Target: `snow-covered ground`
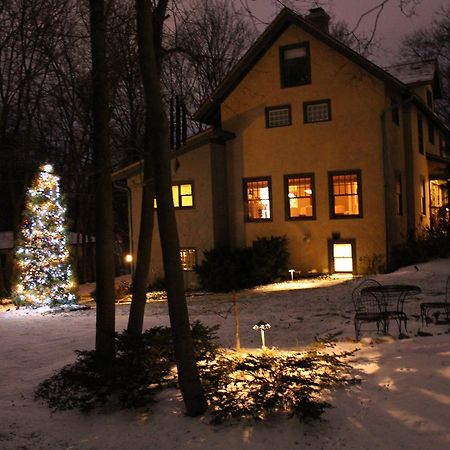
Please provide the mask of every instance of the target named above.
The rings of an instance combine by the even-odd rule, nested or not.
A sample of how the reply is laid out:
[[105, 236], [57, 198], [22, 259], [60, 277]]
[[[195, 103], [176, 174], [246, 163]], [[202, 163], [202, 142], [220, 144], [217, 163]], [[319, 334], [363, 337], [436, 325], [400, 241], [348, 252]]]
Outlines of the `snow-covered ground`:
[[[398, 340], [396, 323], [391, 326], [392, 338], [377, 339], [373, 324], [363, 325], [363, 343], [354, 343], [352, 291], [359, 280], [333, 277], [288, 282], [240, 292], [238, 296], [242, 346], [251, 350], [260, 346], [259, 334], [251, 329], [260, 319], [269, 322], [273, 328], [267, 333], [267, 345], [287, 349], [303, 349], [319, 338], [334, 335], [338, 349], [360, 348], [352, 363], [362, 380], [362, 384], [336, 390], [330, 400], [334, 407], [325, 413], [322, 420], [309, 424], [300, 423], [294, 418], [276, 417], [264, 422], [229, 422], [219, 426], [210, 425], [208, 417], [185, 418], [179, 393], [173, 389], [163, 392], [150, 412], [103, 410], [84, 415], [76, 411], [52, 412], [44, 405], [33, 400], [33, 393], [38, 383], [66, 364], [74, 362], [74, 349], [93, 349], [95, 333], [95, 309], [56, 314], [44, 314], [39, 310], [17, 310], [4, 308], [0, 313], [0, 449], [187, 449], [309, 449], [434, 450], [450, 448], [450, 338], [447, 325], [431, 324], [424, 330], [434, 335], [429, 337], [416, 337], [421, 324], [418, 318], [420, 302], [443, 300], [446, 278], [450, 272], [450, 260], [438, 260], [405, 268], [393, 273], [373, 277], [384, 284], [399, 283], [414, 284], [421, 287], [422, 293], [408, 300], [406, 308], [410, 318], [408, 325], [410, 339]], [[231, 295], [214, 295], [191, 296], [188, 300], [191, 320], [198, 319], [209, 325], [220, 324], [219, 337], [223, 347], [234, 347], [234, 321], [231, 306]], [[145, 327], [169, 324], [166, 301], [154, 301], [146, 307]], [[116, 319], [118, 332], [126, 327], [129, 305], [118, 305]]]

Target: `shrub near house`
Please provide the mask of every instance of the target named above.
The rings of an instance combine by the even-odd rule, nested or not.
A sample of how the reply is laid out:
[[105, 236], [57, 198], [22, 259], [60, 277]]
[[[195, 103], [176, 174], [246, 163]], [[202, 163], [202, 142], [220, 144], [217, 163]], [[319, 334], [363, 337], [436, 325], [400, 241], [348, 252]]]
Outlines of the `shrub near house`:
[[226, 292], [235, 289], [242, 289], [279, 280], [286, 276], [289, 254], [287, 248], [287, 237], [272, 237], [266, 238], [259, 238], [254, 241], [251, 247], [239, 248], [222, 247], [206, 251], [202, 263], [196, 266], [195, 270], [199, 277], [199, 281], [203, 289], [218, 292]]

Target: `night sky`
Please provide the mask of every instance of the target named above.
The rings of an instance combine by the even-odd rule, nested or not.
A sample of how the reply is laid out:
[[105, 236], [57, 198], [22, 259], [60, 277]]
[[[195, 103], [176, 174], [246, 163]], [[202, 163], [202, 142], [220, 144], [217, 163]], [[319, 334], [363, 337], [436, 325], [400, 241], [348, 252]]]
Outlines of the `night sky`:
[[[404, 15], [399, 8], [400, 0], [389, 0], [386, 4], [380, 17], [376, 32], [376, 39], [380, 46], [373, 58], [375, 62], [381, 65], [387, 65], [397, 62], [396, 58], [402, 38], [417, 29], [430, 25], [437, 16], [440, 7], [447, 4], [447, 0], [416, 0], [415, 15], [409, 18]], [[325, 0], [319, 2], [330, 15], [334, 15], [337, 20], [342, 20], [348, 23], [350, 27], [355, 27], [361, 15], [375, 6], [380, 4], [383, 0]], [[274, 0], [249, 0], [248, 2], [257, 17], [268, 22], [275, 14]], [[364, 18], [361, 24], [361, 28], [367, 35], [374, 25], [376, 12], [374, 12]], [[308, 8], [307, 2], [298, 1], [298, 8], [299, 12], [306, 12]]]

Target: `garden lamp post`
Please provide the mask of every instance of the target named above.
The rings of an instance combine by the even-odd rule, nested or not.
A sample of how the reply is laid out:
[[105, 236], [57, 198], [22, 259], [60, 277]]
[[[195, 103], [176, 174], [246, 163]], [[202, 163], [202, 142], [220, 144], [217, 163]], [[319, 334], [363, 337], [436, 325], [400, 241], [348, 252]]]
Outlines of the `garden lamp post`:
[[261, 334], [262, 347], [263, 349], [266, 348], [265, 341], [265, 331], [270, 329], [271, 328], [270, 324], [266, 322], [261, 320], [256, 324], [252, 327], [255, 331], [259, 330]]

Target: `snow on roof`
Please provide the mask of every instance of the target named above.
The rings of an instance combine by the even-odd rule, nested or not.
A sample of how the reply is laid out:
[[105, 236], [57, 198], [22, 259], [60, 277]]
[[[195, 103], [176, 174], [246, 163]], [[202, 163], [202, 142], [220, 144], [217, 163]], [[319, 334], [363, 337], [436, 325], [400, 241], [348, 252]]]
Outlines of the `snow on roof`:
[[414, 84], [429, 83], [433, 83], [434, 78], [436, 71], [436, 64], [435, 60], [430, 60], [426, 61], [418, 61], [395, 65], [384, 68], [387, 72], [405, 84], [409, 85]]

